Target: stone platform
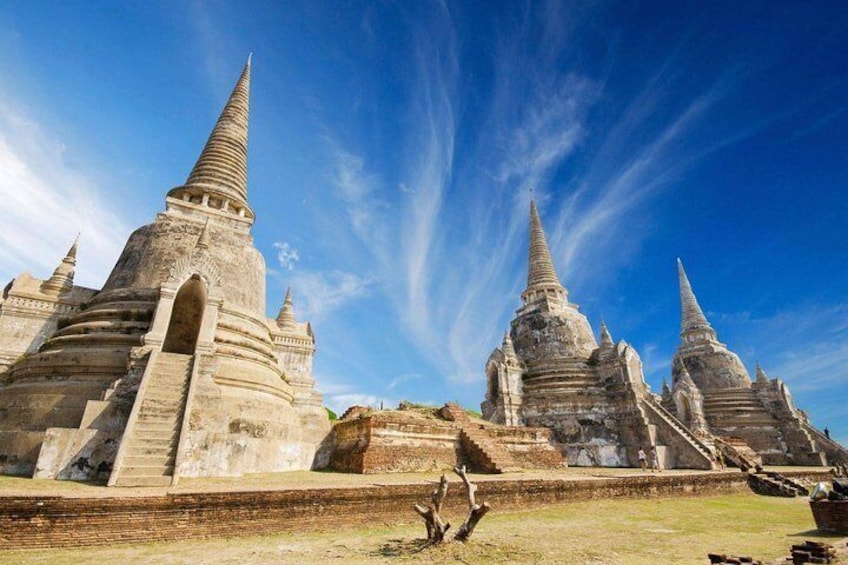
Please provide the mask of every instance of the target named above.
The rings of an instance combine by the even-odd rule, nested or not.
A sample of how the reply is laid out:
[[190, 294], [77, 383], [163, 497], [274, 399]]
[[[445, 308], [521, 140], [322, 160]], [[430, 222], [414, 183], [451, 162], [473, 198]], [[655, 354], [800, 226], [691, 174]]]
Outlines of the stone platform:
[[[101, 545], [272, 534], [287, 531], [324, 530], [378, 523], [416, 522], [412, 504], [423, 501], [438, 479], [437, 473], [359, 475], [319, 472], [297, 472], [256, 475], [238, 479], [191, 479], [176, 487], [133, 489], [118, 489], [88, 484], [62, 483], [0, 477], [0, 550]], [[653, 474], [634, 469], [586, 468], [471, 476], [478, 485], [478, 500], [486, 500], [496, 509], [525, 509], [588, 499], [699, 496], [747, 492], [746, 474], [733, 470], [723, 472], [669, 471]], [[830, 479], [830, 474], [821, 468], [773, 468], [792, 478], [816, 482]], [[446, 512], [462, 514], [466, 504], [457, 480], [451, 475], [451, 486], [446, 502]]]

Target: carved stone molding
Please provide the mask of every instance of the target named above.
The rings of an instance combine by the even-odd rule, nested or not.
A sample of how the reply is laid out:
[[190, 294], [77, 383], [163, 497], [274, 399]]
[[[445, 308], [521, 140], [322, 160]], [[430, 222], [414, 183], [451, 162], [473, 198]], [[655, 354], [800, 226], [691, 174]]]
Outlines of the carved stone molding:
[[193, 275], [198, 274], [204, 278], [210, 288], [219, 286], [221, 278], [219, 266], [205, 253], [199, 253], [195, 251], [178, 259], [171, 268], [169, 272], [169, 277], [167, 282], [179, 285]]

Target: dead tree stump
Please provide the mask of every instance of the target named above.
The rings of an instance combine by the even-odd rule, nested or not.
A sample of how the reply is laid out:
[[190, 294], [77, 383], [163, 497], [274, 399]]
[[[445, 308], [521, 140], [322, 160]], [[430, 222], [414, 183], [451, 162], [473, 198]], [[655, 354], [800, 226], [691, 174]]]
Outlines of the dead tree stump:
[[424, 519], [427, 532], [427, 538], [430, 543], [434, 544], [438, 544], [443, 542], [445, 534], [450, 527], [450, 523], [444, 523], [440, 516], [441, 508], [448, 489], [448, 483], [446, 475], [442, 474], [440, 481], [439, 487], [431, 493], [431, 499], [430, 503], [427, 507], [417, 504], [414, 507], [416, 512]]
[[[438, 488], [430, 494], [430, 503], [426, 506], [417, 503], [414, 507], [415, 511], [424, 519], [427, 532], [427, 541], [432, 544], [439, 544], [445, 542], [445, 534], [450, 527], [450, 522], [443, 522], [440, 515], [442, 506], [448, 490], [448, 484], [447, 477], [442, 474]], [[454, 536], [453, 540], [463, 542], [468, 541], [476, 526], [482, 518], [492, 507], [485, 501], [481, 504], [477, 504], [475, 495], [477, 487], [468, 479], [465, 466], [454, 468], [454, 472], [461, 478], [465, 486], [469, 510], [468, 515]]]

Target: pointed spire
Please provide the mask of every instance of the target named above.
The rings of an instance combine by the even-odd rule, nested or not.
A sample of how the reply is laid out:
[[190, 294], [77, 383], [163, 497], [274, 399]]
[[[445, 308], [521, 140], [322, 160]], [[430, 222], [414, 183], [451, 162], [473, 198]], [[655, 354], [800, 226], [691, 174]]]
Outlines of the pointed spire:
[[507, 331], [504, 336], [501, 348], [504, 354], [508, 358], [516, 358], [516, 353], [509, 332]]
[[681, 335], [697, 332], [701, 332], [706, 331], [711, 339], [716, 340], [715, 332], [710, 325], [697, 301], [683, 266], [682, 262], [679, 258], [677, 259], [680, 290], [680, 296], [682, 311]]
[[73, 282], [74, 278], [77, 252], [80, 234], [78, 233], [72, 245], [61, 262], [56, 268], [50, 278], [42, 283], [40, 289], [45, 294], [57, 295], [68, 292], [73, 288]]
[[769, 381], [768, 375], [766, 373], [762, 368], [758, 361], [756, 364], [756, 381], [759, 383], [768, 383]]
[[79, 239], [82, 232], [78, 232], [76, 236], [72, 245], [66, 255], [65, 260], [72, 261], [74, 265], [76, 261]]
[[666, 378], [664, 376], [663, 378], [662, 391], [662, 395], [663, 397], [670, 396], [671, 392], [669, 385]]
[[196, 244], [196, 248], [203, 249], [208, 249], [210, 241], [209, 230], [209, 226], [210, 220], [207, 218], [200, 235]]
[[534, 199], [531, 194], [529, 232], [529, 255], [528, 278], [527, 286], [522, 295], [523, 302], [527, 304], [556, 296], [555, 300], [561, 304], [568, 304], [567, 292], [560, 282], [555, 270], [545, 235]]
[[607, 327], [603, 321], [601, 321], [600, 328], [600, 345], [601, 349], [610, 349], [614, 346], [614, 342], [609, 332]]
[[544, 231], [536, 208], [535, 199], [532, 199], [530, 210], [530, 246], [528, 280], [527, 288], [543, 285], [557, 285], [561, 284], [555, 271]]
[[279, 313], [277, 319], [277, 323], [280, 328], [286, 330], [294, 330], [297, 326], [292, 304], [291, 291], [290, 287], [287, 287], [286, 296], [285, 294], [284, 304]]
[[178, 198], [189, 189], [194, 189], [198, 192], [213, 194], [243, 207], [247, 207], [247, 152], [251, 56], [247, 62], [235, 87], [185, 184], [170, 191], [169, 196]]

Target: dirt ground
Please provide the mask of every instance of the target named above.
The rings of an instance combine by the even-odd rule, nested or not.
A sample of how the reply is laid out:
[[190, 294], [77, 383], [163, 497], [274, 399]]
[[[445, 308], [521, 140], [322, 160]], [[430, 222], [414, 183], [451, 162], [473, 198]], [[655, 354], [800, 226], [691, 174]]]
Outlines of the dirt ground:
[[[766, 497], [747, 494], [694, 498], [626, 499], [578, 502], [524, 511], [498, 512], [496, 508], [483, 519], [469, 544], [452, 544], [436, 548], [424, 546], [424, 526], [410, 508], [410, 519], [400, 524], [375, 524], [369, 528], [353, 528], [327, 532], [299, 533], [293, 532], [267, 536], [173, 542], [72, 550], [0, 551], [1, 564], [163, 564], [237, 564], [241, 565], [278, 564], [464, 563], [469, 564], [510, 563], [550, 563], [591, 565], [705, 564], [708, 552], [749, 555], [773, 564], [788, 556], [790, 545], [809, 539], [846, 547], [846, 537], [821, 535], [816, 529], [806, 500]], [[458, 526], [464, 516], [450, 514], [447, 518]]]

